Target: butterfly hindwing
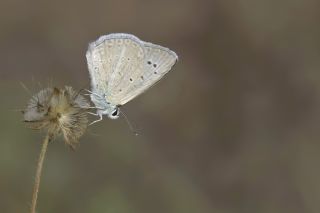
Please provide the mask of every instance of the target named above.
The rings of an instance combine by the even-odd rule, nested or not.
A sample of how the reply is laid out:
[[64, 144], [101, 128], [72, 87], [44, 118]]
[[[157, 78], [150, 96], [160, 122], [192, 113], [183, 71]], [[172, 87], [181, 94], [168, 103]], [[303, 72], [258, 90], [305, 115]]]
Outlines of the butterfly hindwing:
[[[98, 94], [104, 97], [106, 102], [110, 102], [115, 105], [119, 105], [117, 99], [112, 99], [113, 95], [118, 93], [117, 89], [121, 86], [120, 84], [125, 81], [128, 73], [134, 72], [138, 67], [138, 63], [143, 56], [143, 51], [140, 44], [140, 40], [135, 37], [136, 36], [125, 34], [110, 34], [105, 36], [101, 36], [98, 40], [90, 44], [86, 55], [87, 57], [88, 65], [91, 78], [91, 84], [93, 93]], [[123, 88], [124, 92], [127, 88]]]

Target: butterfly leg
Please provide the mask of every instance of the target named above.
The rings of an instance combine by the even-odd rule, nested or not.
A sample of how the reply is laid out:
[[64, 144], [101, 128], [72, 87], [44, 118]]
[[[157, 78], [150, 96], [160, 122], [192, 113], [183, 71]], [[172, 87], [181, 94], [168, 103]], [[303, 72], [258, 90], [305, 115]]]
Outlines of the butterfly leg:
[[90, 107], [86, 107], [86, 109], [96, 109], [96, 107], [92, 106], [88, 106]]
[[92, 94], [102, 99], [104, 98], [104, 97], [100, 95], [89, 90], [85, 89], [86, 92], [87, 90], [88, 94], [83, 94], [86, 95], [92, 95]]
[[89, 124], [89, 126], [100, 121], [102, 121], [103, 118], [101, 113], [99, 114], [98, 112], [97, 114], [93, 113], [88, 113], [91, 114], [99, 116], [99, 119], [94, 121]]
[[91, 109], [104, 110], [104, 108], [101, 108], [93, 106], [88, 106], [90, 107], [85, 107], [85, 109]]

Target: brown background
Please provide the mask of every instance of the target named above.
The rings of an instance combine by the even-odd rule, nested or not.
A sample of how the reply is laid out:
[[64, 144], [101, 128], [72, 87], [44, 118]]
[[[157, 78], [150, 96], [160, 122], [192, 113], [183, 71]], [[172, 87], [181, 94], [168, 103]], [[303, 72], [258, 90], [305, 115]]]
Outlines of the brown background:
[[70, 85], [77, 89], [90, 86], [85, 57], [87, 44], [101, 35], [113, 32], [128, 32], [136, 35], [142, 39], [166, 46], [176, 51], [181, 59], [172, 71], [158, 84], [143, 95], [129, 103], [123, 108], [132, 122], [139, 130], [141, 136], [135, 137], [123, 118], [113, 121], [107, 119], [89, 128], [76, 152], [70, 152], [61, 139], [50, 144], [41, 182], [38, 212], [55, 213], [86, 212], [101, 213], [246, 213], [320, 213], [320, 133], [319, 129], [320, 95], [320, 2], [315, 0], [296, 1], [292, 0], [243, 0], [233, 1], [219, 0], [153, 1], [133, 0], [119, 1], [95, 0], [87, 1], [65, 0], [46, 1], [22, 0], [0, 0], [0, 213], [27, 212], [30, 204], [35, 166], [43, 134], [25, 128], [21, 114], [15, 110], [24, 107], [30, 96], [18, 83], [23, 82], [34, 93], [51, 83], [57, 86]]

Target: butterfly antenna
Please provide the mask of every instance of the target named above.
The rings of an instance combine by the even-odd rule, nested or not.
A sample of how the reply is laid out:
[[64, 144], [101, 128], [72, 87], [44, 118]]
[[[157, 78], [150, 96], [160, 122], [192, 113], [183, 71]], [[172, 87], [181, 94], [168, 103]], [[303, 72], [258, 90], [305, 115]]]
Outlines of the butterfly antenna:
[[130, 129], [135, 135], [136, 136], [138, 136], [139, 135], [137, 131], [136, 132], [129, 120], [126, 115], [123, 111], [119, 109], [119, 111], [124, 117]]

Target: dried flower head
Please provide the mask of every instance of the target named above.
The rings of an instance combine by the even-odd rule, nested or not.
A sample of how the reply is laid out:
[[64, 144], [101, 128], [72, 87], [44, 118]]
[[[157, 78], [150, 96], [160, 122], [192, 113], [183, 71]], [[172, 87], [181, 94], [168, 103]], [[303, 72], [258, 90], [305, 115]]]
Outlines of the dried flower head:
[[76, 92], [69, 86], [65, 86], [63, 89], [53, 88], [47, 88], [40, 91], [32, 97], [23, 113], [24, 115], [24, 120], [31, 129], [46, 129], [49, 135], [53, 138], [61, 134], [63, 135], [66, 144], [70, 145], [70, 147], [74, 149], [79, 139], [84, 133], [88, 125], [88, 121], [86, 111], [90, 106], [88, 101], [80, 94]]

